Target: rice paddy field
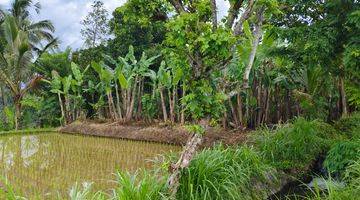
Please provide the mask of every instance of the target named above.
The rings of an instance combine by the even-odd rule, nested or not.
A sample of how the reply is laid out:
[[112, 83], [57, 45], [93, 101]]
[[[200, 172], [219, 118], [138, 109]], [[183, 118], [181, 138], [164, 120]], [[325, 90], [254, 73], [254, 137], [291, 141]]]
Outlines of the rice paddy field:
[[25, 196], [31, 199], [37, 197], [43, 199], [53, 199], [60, 196], [65, 196], [74, 184], [93, 183], [93, 189], [96, 190], [108, 191], [115, 186], [114, 179], [116, 170], [133, 172], [139, 169], [149, 169], [152, 165], [151, 161], [161, 154], [180, 151], [180, 147], [162, 144], [145, 142], [132, 141], [116, 139], [54, 133], [48, 133], [21, 135], [12, 135], [0, 136], [0, 175], [6, 178], [16, 191]]

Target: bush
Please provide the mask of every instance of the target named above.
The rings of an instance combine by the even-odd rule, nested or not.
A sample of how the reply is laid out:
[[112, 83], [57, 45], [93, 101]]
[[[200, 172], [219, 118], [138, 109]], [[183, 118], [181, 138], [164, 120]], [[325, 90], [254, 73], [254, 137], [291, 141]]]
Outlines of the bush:
[[352, 115], [345, 117], [342, 118], [336, 122], [335, 122], [334, 126], [340, 133], [344, 135], [350, 139], [355, 138], [359, 139], [360, 137], [360, 112], [356, 112], [358, 113], [353, 113]]
[[321, 124], [317, 121], [307, 121], [302, 118], [297, 118], [293, 124], [287, 124], [272, 131], [265, 129], [261, 130], [254, 134], [253, 141], [264, 157], [267, 160], [274, 166], [283, 170], [294, 169], [302, 171], [313, 162], [320, 153], [325, 152], [330, 145], [330, 140], [324, 138], [327, 134], [326, 132], [318, 130]]
[[266, 193], [266, 189], [260, 186], [256, 187], [256, 181], [265, 181], [265, 173], [269, 171], [270, 167], [262, 162], [261, 158], [258, 154], [248, 147], [230, 148], [226, 148], [219, 146], [213, 149], [206, 149], [199, 153], [192, 161], [189, 167], [182, 172], [181, 176], [179, 189], [177, 195], [177, 199], [184, 199], [188, 200], [203, 199], [259, 199], [264, 198], [264, 194]]
[[345, 141], [336, 143], [331, 149], [328, 153], [325, 162], [324, 160], [324, 165], [328, 170], [329, 172], [333, 174], [340, 175], [344, 172], [347, 166], [358, 159], [359, 159], [360, 155], [360, 140], [356, 141]]

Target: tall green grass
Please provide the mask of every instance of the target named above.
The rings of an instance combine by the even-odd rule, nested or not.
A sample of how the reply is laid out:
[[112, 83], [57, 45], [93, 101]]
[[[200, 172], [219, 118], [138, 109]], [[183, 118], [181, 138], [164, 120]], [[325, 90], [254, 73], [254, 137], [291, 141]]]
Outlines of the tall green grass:
[[177, 195], [177, 199], [192, 200], [199, 200], [205, 199], [209, 200], [216, 199], [232, 200], [247, 199], [259, 199], [264, 198], [268, 190], [260, 183], [266, 180], [266, 173], [272, 169], [269, 166], [262, 162], [261, 157], [252, 149], [248, 147], [230, 148], [226, 148], [219, 146], [213, 149], [206, 149], [199, 153], [192, 161], [189, 167], [182, 172], [180, 182], [180, 186]]
[[339, 142], [334, 145], [333, 146], [327, 154], [326, 159], [324, 162], [324, 166], [331, 174], [340, 175], [344, 172], [347, 166], [351, 164], [354, 160], [360, 159], [360, 140], [356, 140], [358, 141], [343, 141]]
[[253, 134], [252, 138], [250, 140], [259, 150], [265, 159], [277, 168], [285, 170], [296, 169], [296, 171], [304, 171], [316, 158], [320, 153], [326, 152], [330, 145], [330, 140], [324, 138], [327, 133], [325, 133], [319, 129], [320, 122], [316, 121], [308, 121], [302, 118], [298, 118], [291, 124], [287, 124], [280, 127], [273, 131], [268, 129], [263, 129]]
[[150, 174], [145, 171], [140, 174], [138, 172], [134, 174], [124, 173], [120, 172], [116, 173], [118, 186], [114, 191], [113, 198], [121, 200], [157, 200], [162, 199], [163, 195], [162, 192], [164, 192], [166, 186], [165, 184], [166, 182], [164, 177], [161, 178], [154, 175], [155, 174]]

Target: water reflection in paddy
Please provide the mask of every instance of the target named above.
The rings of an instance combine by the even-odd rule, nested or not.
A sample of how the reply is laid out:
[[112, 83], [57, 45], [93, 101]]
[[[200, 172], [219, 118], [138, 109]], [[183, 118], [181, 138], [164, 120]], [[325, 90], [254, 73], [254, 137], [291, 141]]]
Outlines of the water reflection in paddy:
[[181, 148], [174, 146], [161, 144], [94, 137], [87, 137], [76, 135], [66, 135], [55, 133], [47, 133], [49, 134], [29, 135], [24, 136], [18, 135], [0, 137], [0, 175], [7, 178], [12, 185], [27, 196], [39, 195], [43, 197], [48, 196], [49, 199], [58, 193], [64, 195], [74, 183], [94, 182], [93, 189], [102, 190], [106, 190], [114, 186], [111, 182], [114, 178], [114, 173], [117, 169], [129, 171], [134, 171], [140, 168], [150, 168], [152, 163], [147, 160], [153, 159], [158, 155], [174, 151], [178, 152]]

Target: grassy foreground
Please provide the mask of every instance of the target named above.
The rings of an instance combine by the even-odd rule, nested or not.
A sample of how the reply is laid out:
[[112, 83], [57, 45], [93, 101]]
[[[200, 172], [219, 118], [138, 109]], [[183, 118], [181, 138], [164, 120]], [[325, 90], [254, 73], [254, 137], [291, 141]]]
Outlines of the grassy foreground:
[[[331, 125], [318, 121], [309, 121], [299, 117], [291, 123], [280, 126], [273, 131], [266, 128], [254, 132], [246, 144], [236, 147], [225, 147], [221, 145], [201, 151], [196, 155], [189, 168], [183, 171], [181, 176], [177, 199], [188, 199], [192, 200], [209, 199], [264, 199], [274, 191], [280, 189], [280, 181], [284, 174], [299, 178], [304, 174], [308, 173], [312, 165], [320, 155], [327, 155], [324, 165], [331, 177], [345, 184], [342, 188], [330, 181], [326, 181], [327, 190], [321, 191], [315, 186], [308, 195], [301, 198], [310, 199], [327, 199], [331, 200], [344, 199], [357, 199], [360, 194], [360, 142], [359, 138], [360, 126], [360, 114], [356, 113]], [[167, 162], [159, 164], [156, 171], [148, 172], [141, 171], [136, 174], [117, 173], [117, 179], [118, 187], [114, 188], [111, 194], [99, 191], [94, 193], [91, 189], [91, 185], [75, 186], [69, 190], [69, 195], [58, 199], [70, 199], [74, 200], [87, 199], [153, 200], [160, 199], [166, 199], [167, 193], [166, 183], [169, 158]], [[18, 195], [9, 186], [5, 186], [7, 192], [1, 194], [4, 199], [18, 199]]]

